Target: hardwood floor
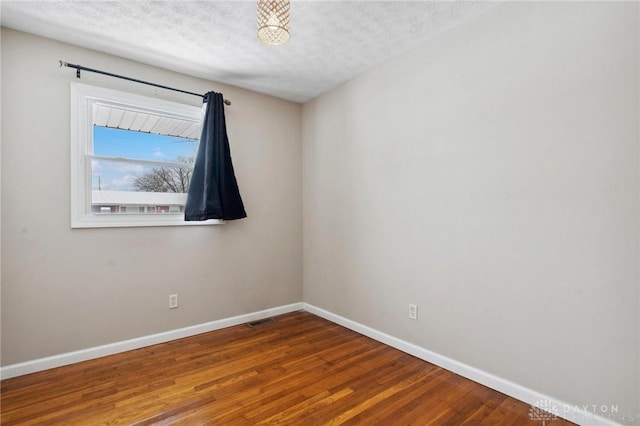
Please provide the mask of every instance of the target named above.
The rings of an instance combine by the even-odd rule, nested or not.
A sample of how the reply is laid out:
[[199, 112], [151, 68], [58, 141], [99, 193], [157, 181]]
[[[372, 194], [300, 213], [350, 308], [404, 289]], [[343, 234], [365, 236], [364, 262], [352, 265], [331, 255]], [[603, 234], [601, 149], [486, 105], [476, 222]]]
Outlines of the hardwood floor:
[[[308, 313], [302, 311], [276, 317], [276, 321], [254, 328], [242, 325], [90, 361], [1, 381], [1, 425], [91, 425], [112, 424], [135, 425], [266, 425], [460, 425], [464, 424], [501, 425], [542, 425], [542, 421], [529, 420], [529, 405], [521, 402]], [[545, 422], [549, 425], [570, 425], [566, 420], [559, 419]]]

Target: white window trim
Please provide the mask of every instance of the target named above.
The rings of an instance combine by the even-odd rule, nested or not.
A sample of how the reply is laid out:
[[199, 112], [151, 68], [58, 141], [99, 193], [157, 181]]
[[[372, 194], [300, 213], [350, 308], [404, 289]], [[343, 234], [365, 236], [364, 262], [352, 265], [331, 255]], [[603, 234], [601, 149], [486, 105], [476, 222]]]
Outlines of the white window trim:
[[94, 105], [101, 104], [181, 119], [200, 121], [202, 116], [201, 108], [114, 90], [72, 82], [70, 103], [71, 125], [70, 131], [71, 153], [71, 228], [126, 227], [207, 225], [224, 223], [224, 221], [215, 219], [204, 221], [184, 221], [184, 215], [96, 215], [91, 213], [91, 174], [90, 155], [93, 151], [92, 147], [93, 139], [92, 117]]

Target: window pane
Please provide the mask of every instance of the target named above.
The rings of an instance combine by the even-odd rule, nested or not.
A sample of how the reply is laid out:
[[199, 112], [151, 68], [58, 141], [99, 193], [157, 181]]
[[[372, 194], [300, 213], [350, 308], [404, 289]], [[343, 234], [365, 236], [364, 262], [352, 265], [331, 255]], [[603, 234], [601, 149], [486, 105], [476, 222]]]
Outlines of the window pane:
[[182, 162], [193, 162], [197, 152], [198, 140], [118, 129], [94, 126], [93, 131], [93, 153], [99, 156], [120, 157], [134, 159], [153, 161]]
[[179, 167], [157, 166], [121, 161], [109, 161], [93, 159], [91, 163], [92, 184], [91, 205], [91, 213], [96, 214], [179, 214], [184, 211], [183, 207], [186, 202], [186, 197], [192, 170], [190, 167], [183, 168]]
[[158, 192], [187, 193], [190, 182], [193, 164], [189, 164], [187, 167], [155, 166], [123, 161], [109, 161], [94, 159], [91, 161], [92, 167], [92, 190], [115, 191]]

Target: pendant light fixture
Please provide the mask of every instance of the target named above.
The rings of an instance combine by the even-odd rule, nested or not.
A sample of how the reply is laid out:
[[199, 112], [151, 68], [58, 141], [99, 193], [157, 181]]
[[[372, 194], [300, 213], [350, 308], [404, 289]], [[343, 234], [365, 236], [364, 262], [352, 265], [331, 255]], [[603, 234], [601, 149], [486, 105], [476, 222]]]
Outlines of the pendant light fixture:
[[268, 45], [280, 45], [285, 44], [289, 40], [290, 12], [290, 4], [289, 0], [259, 0], [257, 3], [257, 36], [262, 42]]

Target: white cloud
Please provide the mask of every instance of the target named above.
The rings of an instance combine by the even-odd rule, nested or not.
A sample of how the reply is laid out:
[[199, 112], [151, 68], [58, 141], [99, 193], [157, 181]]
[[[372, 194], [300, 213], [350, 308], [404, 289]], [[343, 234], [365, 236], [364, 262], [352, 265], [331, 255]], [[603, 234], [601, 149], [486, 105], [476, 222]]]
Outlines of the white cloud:
[[121, 163], [117, 163], [113, 168], [113, 170], [121, 172], [142, 173], [146, 172], [145, 171], [145, 166], [143, 165], [137, 164]]
[[108, 188], [103, 189], [116, 190], [129, 190], [133, 189], [132, 185], [136, 178], [136, 175], [126, 175], [121, 178], [112, 179], [110, 185], [109, 183]]

